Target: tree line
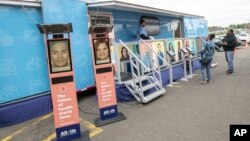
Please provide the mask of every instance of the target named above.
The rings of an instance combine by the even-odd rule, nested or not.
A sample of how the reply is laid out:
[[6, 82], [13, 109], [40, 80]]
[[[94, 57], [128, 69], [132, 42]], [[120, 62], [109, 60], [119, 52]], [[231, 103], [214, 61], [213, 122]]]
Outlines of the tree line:
[[208, 27], [209, 32], [212, 32], [220, 30], [226, 30], [230, 28], [235, 29], [250, 29], [250, 23], [244, 23], [242, 24], [232, 24], [227, 27], [215, 26]]

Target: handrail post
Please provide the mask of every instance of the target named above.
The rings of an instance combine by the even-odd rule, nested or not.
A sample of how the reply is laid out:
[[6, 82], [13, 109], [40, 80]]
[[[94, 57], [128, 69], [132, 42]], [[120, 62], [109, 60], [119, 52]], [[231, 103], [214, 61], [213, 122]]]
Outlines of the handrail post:
[[115, 51], [115, 58], [116, 62], [118, 65], [116, 74], [118, 78], [118, 83], [121, 84], [121, 70], [120, 66], [121, 68], [121, 63], [118, 57], [118, 53], [117, 44], [113, 44], [115, 45], [113, 46]]
[[184, 77], [180, 80], [183, 81], [188, 81], [187, 76], [187, 71], [186, 62], [187, 58], [186, 60], [184, 53], [182, 52], [183, 59], [184, 71]]
[[[188, 81], [187, 77], [187, 73], [186, 60], [188, 59], [185, 58], [185, 54], [181, 48], [181, 52], [183, 63], [184, 73], [184, 77], [180, 80], [183, 81]], [[182, 42], [184, 48], [184, 39], [182, 39]]]
[[193, 70], [192, 65], [192, 59], [189, 55], [189, 73], [188, 78], [193, 78], [193, 73], [192, 68]]

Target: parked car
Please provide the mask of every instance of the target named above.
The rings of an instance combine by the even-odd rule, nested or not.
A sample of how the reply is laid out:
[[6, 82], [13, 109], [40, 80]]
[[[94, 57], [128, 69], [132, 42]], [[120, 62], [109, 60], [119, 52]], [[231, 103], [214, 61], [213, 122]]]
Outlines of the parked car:
[[224, 40], [222, 39], [226, 36], [224, 35], [220, 35], [215, 37], [219, 39], [220, 40]]
[[[216, 49], [215, 47], [216, 51], [218, 51], [219, 52], [224, 51], [223, 48], [222, 44], [221, 46], [222, 39], [223, 41], [224, 36], [217, 36], [217, 37], [213, 39], [213, 43], [216, 45]], [[239, 35], [235, 35], [237, 39], [236, 49], [237, 48], [239, 47], [242, 46], [242, 42], [238, 36]]]
[[238, 48], [242, 46], [243, 44], [243, 43], [240, 38], [238, 34], [235, 34], [237, 41], [236, 48]]
[[223, 38], [221, 39], [218, 37], [217, 37], [212, 40], [215, 45], [215, 50], [218, 52], [225, 51], [223, 49], [223, 45], [222, 47], [221, 42]]
[[240, 33], [239, 36], [240, 40], [244, 42], [244, 44], [246, 40], [248, 44], [249, 42], [250, 44], [250, 35], [245, 33]]

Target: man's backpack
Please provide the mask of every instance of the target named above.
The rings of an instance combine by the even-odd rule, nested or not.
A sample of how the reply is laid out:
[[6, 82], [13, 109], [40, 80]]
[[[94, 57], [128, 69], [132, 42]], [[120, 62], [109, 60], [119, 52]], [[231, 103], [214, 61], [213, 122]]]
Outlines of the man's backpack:
[[201, 62], [201, 64], [205, 64], [209, 63], [213, 60], [214, 50], [214, 45], [211, 41], [210, 43], [207, 43], [205, 47], [205, 51], [201, 56], [200, 64]]

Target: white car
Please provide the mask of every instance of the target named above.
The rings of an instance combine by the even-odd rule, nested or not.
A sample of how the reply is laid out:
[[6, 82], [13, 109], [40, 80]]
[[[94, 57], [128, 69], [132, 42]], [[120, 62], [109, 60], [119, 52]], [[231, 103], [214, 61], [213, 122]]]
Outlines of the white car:
[[240, 35], [239, 33], [239, 37], [241, 41], [244, 41], [242, 40], [247, 41], [247, 43], [250, 43], [250, 35], [245, 33], [241, 33]]

